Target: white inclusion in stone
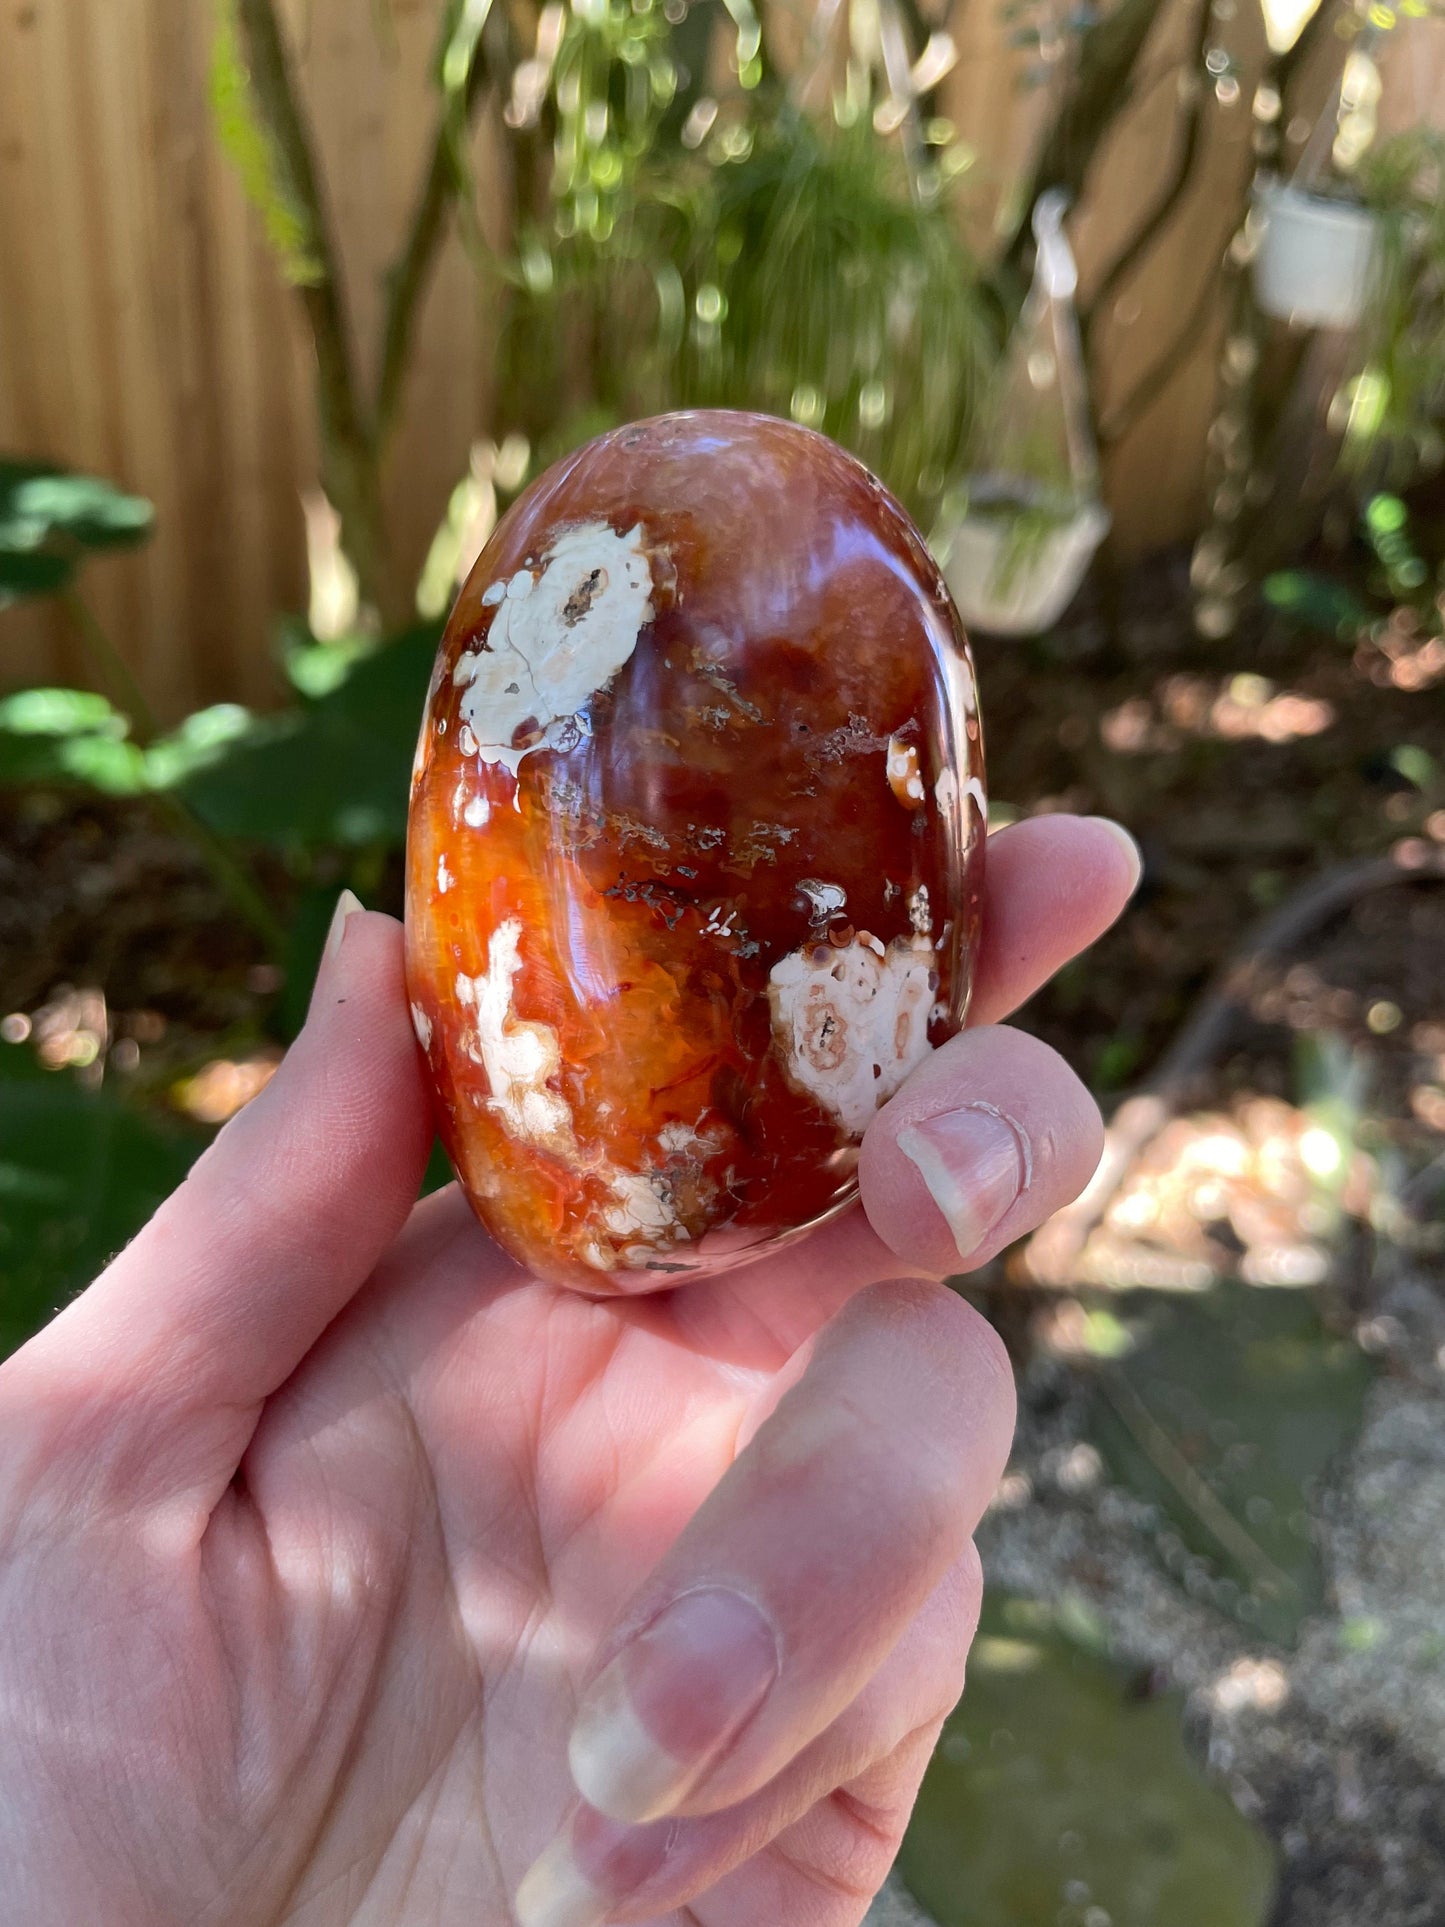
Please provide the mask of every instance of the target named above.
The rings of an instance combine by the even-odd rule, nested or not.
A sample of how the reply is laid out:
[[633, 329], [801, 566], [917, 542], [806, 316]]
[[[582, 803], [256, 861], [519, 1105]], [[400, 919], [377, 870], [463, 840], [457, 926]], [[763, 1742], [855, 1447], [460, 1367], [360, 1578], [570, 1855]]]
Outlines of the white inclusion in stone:
[[886, 767], [887, 779], [898, 801], [910, 808], [915, 808], [924, 801], [925, 793], [917, 748], [894, 735], [890, 737], [887, 748]]
[[414, 1030], [423, 1050], [429, 1052], [433, 1029], [431, 1020], [416, 1002], [411, 1002], [410, 1009]]
[[477, 754], [479, 747], [476, 737], [470, 727], [464, 724], [459, 732], [458, 739], [458, 748], [463, 755], [470, 756]]
[[929, 1053], [928, 1018], [935, 994], [935, 957], [932, 942], [923, 934], [893, 940], [882, 955], [859, 938], [839, 948], [814, 943], [781, 959], [770, 972], [769, 990], [775, 1043], [794, 1082], [821, 1104], [851, 1136], [860, 1137], [876, 1112]]
[[[548, 745], [554, 726], [573, 734], [575, 713], [616, 675], [634, 653], [642, 629], [653, 619], [652, 574], [641, 522], [625, 537], [599, 521], [562, 530], [543, 559], [539, 574], [523, 568], [509, 579], [483, 642], [460, 656], [453, 670], [463, 720], [474, 732], [483, 761], [504, 764], [515, 777], [524, 755]], [[530, 739], [515, 748], [514, 737], [525, 725]]]
[[482, 607], [494, 607], [503, 600], [507, 592], [507, 584], [501, 581], [495, 581], [489, 585], [482, 595], [481, 600]]
[[712, 1155], [719, 1147], [719, 1138], [715, 1125], [704, 1129], [700, 1118], [696, 1123], [688, 1124], [678, 1120], [672, 1120], [662, 1126], [658, 1133], [659, 1147], [668, 1158], [700, 1160]]
[[470, 828], [482, 828], [489, 820], [491, 812], [489, 800], [483, 796], [477, 796], [469, 800], [462, 813], [464, 822]]
[[986, 825], [988, 818], [988, 809], [986, 792], [982, 781], [978, 776], [969, 778], [964, 786], [965, 794], [973, 798], [976, 803], [982, 820]]
[[847, 899], [845, 889], [839, 884], [806, 877], [799, 882], [798, 889], [809, 901], [812, 907], [812, 921], [820, 923], [825, 922], [845, 907]]
[[651, 1175], [618, 1169], [609, 1174], [608, 1183], [616, 1202], [603, 1210], [602, 1219], [608, 1230], [620, 1237], [636, 1238], [640, 1236], [654, 1245], [678, 1224], [666, 1183]]
[[907, 906], [915, 937], [928, 936], [932, 929], [932, 917], [929, 891], [925, 884], [919, 884], [908, 897]]
[[510, 918], [499, 925], [490, 938], [487, 973], [473, 978], [459, 973], [455, 984], [458, 1002], [475, 1012], [475, 1041], [468, 1040], [469, 1054], [485, 1068], [491, 1090], [490, 1104], [508, 1135], [520, 1142], [564, 1154], [574, 1148], [572, 1113], [564, 1098], [548, 1088], [548, 1081], [561, 1067], [557, 1034], [549, 1025], [516, 1019], [512, 1007], [512, 981], [522, 966], [519, 950], [521, 921]]
[[445, 895], [455, 881], [447, 866], [445, 853], [439, 858], [437, 876], [437, 886], [439, 894]]
[[959, 793], [957, 778], [952, 768], [945, 767], [940, 773], [935, 785], [935, 799], [940, 812], [946, 817], [952, 817], [957, 804]]

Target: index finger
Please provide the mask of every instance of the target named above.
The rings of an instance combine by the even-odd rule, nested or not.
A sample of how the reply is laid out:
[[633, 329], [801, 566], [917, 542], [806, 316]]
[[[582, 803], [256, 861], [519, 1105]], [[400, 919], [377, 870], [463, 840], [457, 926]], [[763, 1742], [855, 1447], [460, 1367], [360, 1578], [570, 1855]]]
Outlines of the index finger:
[[1021, 821], [992, 835], [987, 848], [981, 946], [976, 965], [969, 1021], [972, 1025], [996, 1024], [1021, 1005], [1066, 963], [1096, 940], [1122, 914], [1142, 874], [1138, 846], [1123, 827], [1107, 818], [1049, 815]]

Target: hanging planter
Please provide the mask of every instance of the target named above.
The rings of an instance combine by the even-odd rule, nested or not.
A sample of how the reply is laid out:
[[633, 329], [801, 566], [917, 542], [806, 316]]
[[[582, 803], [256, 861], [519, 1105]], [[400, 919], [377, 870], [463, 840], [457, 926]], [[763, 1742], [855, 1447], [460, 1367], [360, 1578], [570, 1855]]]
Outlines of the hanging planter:
[[951, 522], [946, 541], [936, 536], [935, 547], [955, 602], [967, 625], [1002, 635], [1031, 635], [1053, 627], [1073, 600], [1108, 529], [1110, 517], [1100, 502], [1050, 503], [1041, 492], [1029, 500], [1005, 482], [982, 478], [973, 484], [967, 507]]
[[1378, 262], [1379, 224], [1376, 214], [1355, 200], [1327, 196], [1290, 181], [1263, 184], [1256, 192], [1255, 209], [1262, 233], [1252, 266], [1256, 300], [1264, 313], [1308, 328], [1355, 328], [1364, 316]]
[[1076, 594], [1110, 522], [1099, 496], [1097, 459], [1089, 421], [1083, 357], [1074, 305], [1077, 271], [1062, 225], [1064, 199], [1052, 192], [1041, 197], [1033, 218], [1037, 252], [1033, 282], [1008, 346], [981, 438], [982, 462], [948, 495], [931, 543], [960, 612], [969, 626], [1006, 635], [1034, 635], [1056, 623]]

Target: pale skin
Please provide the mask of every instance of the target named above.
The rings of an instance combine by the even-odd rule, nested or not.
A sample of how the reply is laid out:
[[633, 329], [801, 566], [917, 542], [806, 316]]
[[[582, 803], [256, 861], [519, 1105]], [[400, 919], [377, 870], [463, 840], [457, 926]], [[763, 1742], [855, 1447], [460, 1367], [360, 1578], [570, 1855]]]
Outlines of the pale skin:
[[[380, 915], [351, 915], [334, 932], [305, 1031], [268, 1090], [225, 1130], [188, 1180], [109, 1270], [0, 1371], [0, 1849], [7, 1927], [341, 1927], [555, 1927], [608, 1919], [705, 1927], [856, 1927], [890, 1864], [941, 1721], [958, 1696], [982, 1587], [972, 1537], [1007, 1456], [1014, 1408], [1008, 1364], [990, 1327], [936, 1279], [965, 1262], [897, 1130], [962, 1104], [997, 1108], [1027, 1144], [1028, 1181], [966, 1257], [978, 1264], [1078, 1193], [1097, 1161], [1100, 1123], [1088, 1096], [1057, 1056], [998, 1021], [1118, 916], [1138, 874], [1126, 840], [1099, 822], [1052, 817], [996, 837], [971, 1030], [926, 1061], [869, 1130], [860, 1209], [772, 1259], [656, 1298], [591, 1302], [530, 1280], [490, 1243], [453, 1187], [413, 1208], [432, 1128], [402, 981], [400, 928]], [[567, 1751], [579, 1705], [606, 1662], [680, 1596], [720, 1589], [755, 1606], [777, 1663], [718, 1746], [704, 1734], [714, 1679], [632, 1674], [640, 1714], [679, 1773], [658, 1817], [638, 1826], [578, 1803]], [[516, 1912], [518, 1884], [559, 1832], [547, 1866]]]

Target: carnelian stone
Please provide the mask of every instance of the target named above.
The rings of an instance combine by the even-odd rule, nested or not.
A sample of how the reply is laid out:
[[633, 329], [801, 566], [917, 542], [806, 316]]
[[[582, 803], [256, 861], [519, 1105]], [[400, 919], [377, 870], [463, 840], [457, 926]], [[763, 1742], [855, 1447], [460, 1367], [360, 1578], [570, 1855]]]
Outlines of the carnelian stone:
[[977, 938], [986, 813], [980, 729], [968, 646], [940, 573], [902, 509], [861, 465], [823, 437], [769, 417], [704, 411], [646, 421], [603, 436], [540, 477], [501, 521], [461, 593], [442, 641], [420, 737], [411, 805], [407, 884], [407, 965], [415, 1025], [434, 1080], [442, 1138], [478, 1216], [508, 1251], [542, 1277], [595, 1294], [648, 1290], [753, 1258], [844, 1207], [855, 1195], [857, 1148], [868, 1122], [925, 1055], [963, 1023]]

